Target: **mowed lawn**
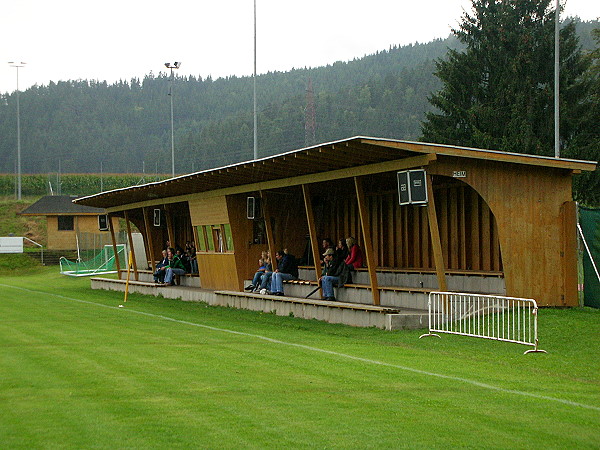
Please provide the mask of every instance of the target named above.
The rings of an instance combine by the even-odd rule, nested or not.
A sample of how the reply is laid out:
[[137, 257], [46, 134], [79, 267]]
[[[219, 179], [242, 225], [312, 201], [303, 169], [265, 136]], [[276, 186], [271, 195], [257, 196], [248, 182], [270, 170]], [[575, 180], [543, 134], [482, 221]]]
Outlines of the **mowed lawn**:
[[0, 447], [5, 448], [162, 448], [193, 447], [210, 448], [319, 447], [352, 448], [381, 447], [598, 448], [600, 441], [600, 311], [588, 309], [540, 311], [540, 347], [550, 353], [523, 355], [524, 346], [449, 335], [418, 340], [421, 331], [387, 331], [357, 328], [132, 294], [122, 309], [123, 294], [90, 290], [89, 279], [62, 277], [55, 267], [18, 275], [0, 275]]

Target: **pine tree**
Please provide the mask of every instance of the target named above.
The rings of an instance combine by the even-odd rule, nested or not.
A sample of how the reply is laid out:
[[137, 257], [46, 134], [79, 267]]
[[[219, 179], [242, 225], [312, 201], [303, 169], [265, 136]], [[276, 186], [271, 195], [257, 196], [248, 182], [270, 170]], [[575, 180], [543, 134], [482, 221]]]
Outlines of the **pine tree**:
[[[552, 155], [554, 138], [554, 29], [555, 17], [550, 0], [472, 0], [472, 13], [464, 12], [459, 28], [452, 32], [467, 48], [463, 51], [450, 50], [445, 58], [436, 62], [436, 74], [443, 84], [442, 89], [430, 96], [428, 101], [440, 111], [427, 113], [422, 128], [424, 141], [524, 153]], [[581, 79], [589, 64], [582, 56], [574, 23], [569, 23], [560, 30], [561, 108], [562, 113], [561, 144], [567, 148], [575, 136], [582, 103], [587, 94], [587, 84]]]
[[[592, 30], [592, 35], [596, 42], [596, 48], [586, 56], [591, 68], [585, 73], [585, 80], [590, 86], [588, 94], [581, 105], [581, 115], [577, 123], [577, 127], [573, 141], [564, 153], [564, 157], [596, 161], [600, 161], [600, 128], [597, 121], [600, 116], [600, 27]], [[600, 168], [592, 172], [587, 172], [576, 176], [574, 182], [575, 199], [588, 206], [600, 206]]]

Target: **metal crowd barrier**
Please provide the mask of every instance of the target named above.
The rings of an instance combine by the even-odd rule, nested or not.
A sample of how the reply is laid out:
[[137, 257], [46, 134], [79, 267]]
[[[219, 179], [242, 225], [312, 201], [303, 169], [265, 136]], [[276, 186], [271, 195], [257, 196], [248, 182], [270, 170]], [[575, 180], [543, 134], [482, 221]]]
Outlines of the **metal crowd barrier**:
[[437, 333], [455, 334], [509, 342], [533, 346], [533, 349], [528, 350], [523, 353], [538, 352], [547, 353], [538, 348], [537, 324], [538, 310], [537, 303], [532, 299], [527, 299], [489, 295], [443, 292], [433, 292], [429, 293], [428, 308], [429, 332], [419, 337], [434, 336], [440, 337]]

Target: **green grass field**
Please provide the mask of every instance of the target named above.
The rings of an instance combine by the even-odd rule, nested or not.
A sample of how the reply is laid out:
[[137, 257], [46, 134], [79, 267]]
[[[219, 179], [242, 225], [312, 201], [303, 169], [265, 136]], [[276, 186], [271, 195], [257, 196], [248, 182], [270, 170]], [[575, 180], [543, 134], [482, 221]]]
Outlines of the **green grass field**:
[[131, 295], [122, 309], [123, 294], [89, 290], [89, 279], [62, 278], [56, 267], [0, 276], [0, 447], [5, 448], [170, 448], [181, 447], [230, 448], [295, 447], [376, 448], [380, 447], [593, 448], [600, 447], [600, 311], [588, 309], [540, 311], [540, 347], [550, 353], [524, 355], [525, 346], [454, 336], [418, 340], [421, 331], [387, 332], [375, 329], [364, 329], [158, 298]]

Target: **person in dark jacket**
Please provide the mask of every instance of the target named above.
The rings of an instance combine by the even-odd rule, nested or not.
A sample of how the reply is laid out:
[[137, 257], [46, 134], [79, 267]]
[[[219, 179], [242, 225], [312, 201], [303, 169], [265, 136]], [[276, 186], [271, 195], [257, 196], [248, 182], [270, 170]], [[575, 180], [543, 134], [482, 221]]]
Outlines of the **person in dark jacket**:
[[154, 274], [154, 282], [157, 283], [164, 283], [165, 271], [164, 267], [166, 267], [169, 263], [169, 261], [167, 255], [167, 250], [163, 250], [162, 253], [162, 259], [158, 263], [156, 266], [156, 270]]
[[191, 264], [187, 256], [187, 255], [181, 247], [177, 247], [176, 250], [176, 256], [178, 257], [182, 264], [186, 273], [191, 273]]
[[273, 273], [271, 280], [272, 295], [284, 296], [283, 281], [286, 280], [298, 279], [298, 269], [295, 257], [291, 254], [286, 253], [282, 250], [276, 251], [277, 268]]
[[333, 287], [343, 287], [343, 285], [349, 282], [349, 266], [346, 265], [343, 260], [336, 258], [336, 252], [332, 249], [327, 249], [325, 253], [323, 254], [324, 260], [322, 275], [319, 281], [320, 281], [323, 292], [323, 300], [332, 301], [336, 301]]
[[348, 246], [345, 239], [339, 239], [336, 247], [335, 250], [336, 253], [334, 257], [338, 259], [338, 260], [345, 261], [345, 260], [349, 255], [349, 251]]

